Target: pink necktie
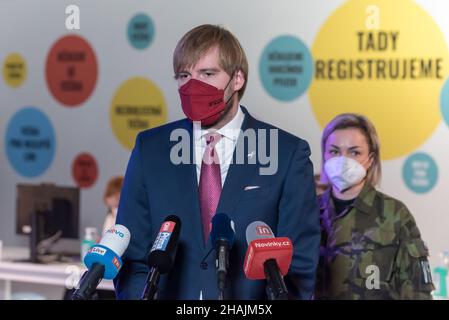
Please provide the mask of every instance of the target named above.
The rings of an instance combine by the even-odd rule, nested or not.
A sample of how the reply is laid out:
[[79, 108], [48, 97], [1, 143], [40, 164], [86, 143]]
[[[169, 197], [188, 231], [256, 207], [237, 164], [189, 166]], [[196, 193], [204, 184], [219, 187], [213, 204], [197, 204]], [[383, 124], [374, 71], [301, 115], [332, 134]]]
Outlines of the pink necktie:
[[205, 135], [207, 145], [205, 149], [202, 161], [200, 176], [199, 187], [200, 206], [203, 229], [204, 241], [207, 242], [211, 228], [211, 220], [214, 215], [218, 205], [222, 188], [221, 181], [221, 175], [219, 159], [218, 155], [215, 149], [215, 145], [219, 142], [222, 137], [219, 133], [209, 133]]

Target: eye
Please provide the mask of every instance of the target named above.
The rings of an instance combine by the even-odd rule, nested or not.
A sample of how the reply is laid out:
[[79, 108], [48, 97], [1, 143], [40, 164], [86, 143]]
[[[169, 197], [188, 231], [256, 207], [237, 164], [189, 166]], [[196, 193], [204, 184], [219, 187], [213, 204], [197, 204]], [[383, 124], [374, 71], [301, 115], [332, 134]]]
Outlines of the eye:
[[355, 157], [360, 155], [361, 153], [359, 151], [353, 150], [352, 152], [351, 150], [351, 155]]
[[175, 77], [175, 79], [180, 80], [184, 80], [188, 78], [189, 76], [189, 74], [188, 73], [184, 73], [182, 72], [178, 74]]
[[203, 77], [207, 77], [205, 78], [211, 77], [216, 74], [213, 72], [207, 71], [203, 73]]
[[330, 149], [328, 153], [331, 155], [337, 155], [339, 153], [338, 150], [334, 149]]

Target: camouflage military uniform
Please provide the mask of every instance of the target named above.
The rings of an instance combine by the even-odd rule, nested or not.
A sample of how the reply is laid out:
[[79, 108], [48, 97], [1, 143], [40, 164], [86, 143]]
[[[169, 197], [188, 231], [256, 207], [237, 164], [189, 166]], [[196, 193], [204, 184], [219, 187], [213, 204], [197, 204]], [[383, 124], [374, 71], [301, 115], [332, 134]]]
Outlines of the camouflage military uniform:
[[421, 238], [419, 230], [411, 214], [403, 203], [377, 191], [371, 185], [365, 185], [361, 192], [352, 205], [337, 216], [330, 189], [319, 197], [322, 234], [315, 298], [320, 299], [431, 299], [431, 292], [434, 288], [431, 278], [430, 269], [428, 262], [428, 250]]

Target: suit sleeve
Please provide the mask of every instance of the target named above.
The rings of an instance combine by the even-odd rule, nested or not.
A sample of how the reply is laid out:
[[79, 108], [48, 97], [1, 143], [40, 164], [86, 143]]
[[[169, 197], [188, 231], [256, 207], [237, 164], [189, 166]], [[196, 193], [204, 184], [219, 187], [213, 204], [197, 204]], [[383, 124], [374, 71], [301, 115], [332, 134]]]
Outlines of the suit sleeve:
[[119, 207], [117, 215], [116, 223], [124, 225], [130, 230], [131, 238], [129, 245], [123, 257], [123, 265], [118, 275], [114, 280], [117, 299], [139, 299], [145, 283], [148, 272], [147, 262], [147, 254], [151, 244], [151, 240], [149, 236], [151, 233], [150, 210], [146, 188], [143, 177], [144, 173], [142, 165], [142, 159], [141, 144], [142, 137], [140, 133], [138, 136], [128, 164], [121, 193]]
[[292, 263], [288, 274], [285, 278], [286, 285], [292, 298], [301, 299], [311, 299], [314, 291], [316, 271], [319, 257], [320, 236], [319, 212], [313, 175], [313, 165], [309, 158], [310, 154], [310, 149], [308, 143], [301, 139], [291, 159], [286, 176], [280, 201], [279, 208], [278, 236], [287, 236], [292, 240], [294, 249]]

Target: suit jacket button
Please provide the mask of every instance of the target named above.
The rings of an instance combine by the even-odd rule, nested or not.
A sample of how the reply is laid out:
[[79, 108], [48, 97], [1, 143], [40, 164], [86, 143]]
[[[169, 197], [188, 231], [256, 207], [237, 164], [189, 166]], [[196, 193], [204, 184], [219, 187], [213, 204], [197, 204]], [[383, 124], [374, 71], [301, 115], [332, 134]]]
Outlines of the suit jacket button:
[[207, 262], [201, 262], [200, 266], [201, 268], [201, 269], [205, 270], [209, 267], [208, 266]]

